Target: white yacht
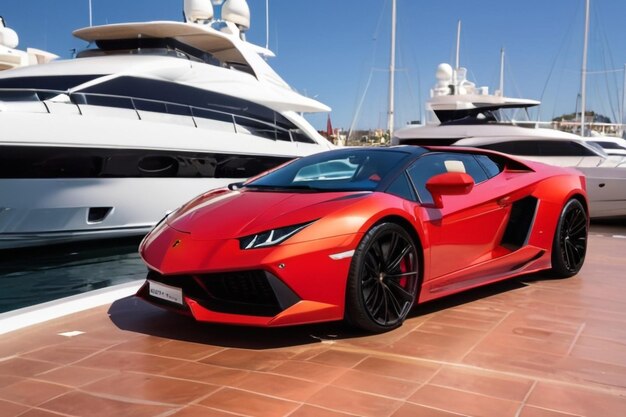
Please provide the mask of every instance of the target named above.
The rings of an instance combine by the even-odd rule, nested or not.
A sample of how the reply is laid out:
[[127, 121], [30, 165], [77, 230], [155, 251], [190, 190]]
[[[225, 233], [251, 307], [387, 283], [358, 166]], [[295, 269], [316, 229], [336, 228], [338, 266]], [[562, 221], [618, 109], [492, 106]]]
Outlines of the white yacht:
[[610, 136], [603, 135], [594, 131], [590, 131], [590, 136], [584, 138], [586, 141], [595, 145], [599, 146], [609, 155], [626, 156], [626, 139], [620, 137]]
[[16, 49], [19, 43], [19, 38], [16, 32], [12, 29], [6, 26], [4, 18], [0, 15], [0, 71], [30, 65], [47, 63], [59, 57], [58, 56], [35, 48], [29, 48], [25, 51]]
[[11, 248], [76, 240], [144, 234], [167, 213], [198, 194], [254, 175], [296, 157], [326, 150], [332, 147], [301, 115], [305, 112], [326, 112], [331, 110], [322, 103], [298, 94], [269, 66], [261, 55], [272, 56], [270, 51], [247, 42], [243, 33], [249, 28], [249, 8], [244, 0], [211, 0], [221, 6], [221, 19], [216, 18], [217, 11], [210, 0], [184, 0], [185, 22], [165, 21], [103, 25], [76, 30], [73, 35], [90, 43], [90, 47], [71, 60], [62, 60], [0, 72], [0, 248]]
[[529, 107], [539, 105], [540, 101], [508, 98], [498, 92], [492, 96], [486, 87], [478, 87], [464, 78], [467, 71], [463, 68], [453, 69], [449, 64], [440, 64], [437, 73], [437, 84], [431, 91], [431, 98], [427, 103], [427, 110], [431, 113], [425, 125], [411, 125], [396, 131], [391, 144], [434, 145], [447, 145], [484, 148], [518, 156], [523, 158], [560, 166], [575, 167], [586, 174], [591, 217], [600, 218], [626, 216], [626, 163], [623, 156], [608, 156], [599, 145], [595, 145], [576, 135], [552, 129], [523, 126], [512, 120], [505, 120], [504, 113], [514, 111], [523, 111]]

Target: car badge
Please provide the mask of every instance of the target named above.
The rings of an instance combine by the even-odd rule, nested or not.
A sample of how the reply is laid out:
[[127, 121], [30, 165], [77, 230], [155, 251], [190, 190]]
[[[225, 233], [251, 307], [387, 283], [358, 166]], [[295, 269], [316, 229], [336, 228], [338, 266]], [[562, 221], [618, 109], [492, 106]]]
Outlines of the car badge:
[[172, 248], [175, 248], [179, 246], [182, 242], [182, 241], [177, 239], [172, 245]]

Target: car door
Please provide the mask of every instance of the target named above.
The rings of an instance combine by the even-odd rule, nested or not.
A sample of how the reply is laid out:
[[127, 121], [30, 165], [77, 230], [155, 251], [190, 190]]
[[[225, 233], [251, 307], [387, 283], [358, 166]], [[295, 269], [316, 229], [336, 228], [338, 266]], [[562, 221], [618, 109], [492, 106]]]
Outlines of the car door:
[[[417, 192], [420, 203], [416, 209], [425, 221], [425, 227], [430, 238], [430, 266], [424, 277], [424, 281], [441, 279], [445, 281], [446, 276], [461, 270], [495, 258], [498, 244], [504, 232], [510, 208], [508, 201], [510, 192], [505, 181], [497, 180], [499, 172], [498, 168], [490, 170], [471, 153], [442, 152], [426, 154], [416, 161], [407, 171]], [[474, 179], [475, 185], [469, 193], [464, 195], [443, 195], [443, 208], [434, 207], [432, 197], [426, 188], [426, 182], [435, 175], [454, 171], [467, 173]]]

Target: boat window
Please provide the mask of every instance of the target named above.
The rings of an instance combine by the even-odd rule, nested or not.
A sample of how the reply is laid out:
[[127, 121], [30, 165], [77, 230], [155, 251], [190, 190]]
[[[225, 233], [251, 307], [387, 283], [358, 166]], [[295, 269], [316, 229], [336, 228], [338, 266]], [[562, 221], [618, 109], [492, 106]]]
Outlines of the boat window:
[[38, 89], [64, 91], [82, 84], [102, 76], [104, 74], [92, 74], [90, 75], [78, 75], [56, 76], [40, 76], [20, 77], [6, 78], [0, 79], [0, 89]]
[[433, 198], [426, 188], [426, 182], [431, 178], [436, 175], [448, 172], [464, 172], [471, 176], [474, 180], [475, 184], [480, 184], [488, 179], [487, 175], [484, 170], [472, 154], [452, 153], [431, 153], [423, 156], [416, 161], [407, 171], [412, 182], [416, 189], [420, 203], [433, 204]]
[[618, 144], [613, 142], [601, 141], [594, 141], [589, 143], [594, 143], [605, 149], [615, 149], [622, 150], [626, 149], [626, 147], [621, 146]]
[[425, 146], [448, 146], [452, 145], [462, 138], [409, 138], [411, 139], [400, 138], [400, 143], [404, 145]]
[[268, 139], [286, 141], [291, 141], [291, 137], [289, 131], [278, 128], [272, 123], [266, 123], [248, 118], [242, 117], [235, 117], [235, 122], [237, 125], [237, 130], [240, 132], [245, 132]]
[[118, 108], [131, 109], [135, 109], [135, 104], [139, 100], [133, 100], [132, 98], [128, 97], [97, 95], [87, 95], [79, 93], [77, 94], [72, 94], [71, 97], [72, 102], [76, 104], [86, 104], [98, 106], [114, 107]]
[[297, 142], [306, 143], [311, 143], [315, 144], [316, 142], [303, 131], [300, 129], [291, 129], [291, 134], [293, 141]]
[[[264, 106], [235, 97], [174, 83], [158, 80], [152, 80], [133, 77], [118, 77], [85, 89], [80, 93], [75, 94], [71, 97], [78, 104], [89, 104], [177, 114], [187, 114], [191, 112], [194, 117], [199, 117], [231, 123], [235, 123], [241, 127], [240, 131], [258, 135], [268, 139], [288, 141], [294, 140], [299, 142], [316, 143], [301, 131], [289, 120], [280, 114]], [[189, 112], [183, 112], [182, 106], [190, 108]]]
[[288, 120], [267, 107], [235, 97], [172, 82], [135, 77], [123, 76], [114, 78], [104, 82], [95, 84], [81, 91], [87, 95], [89, 100], [96, 95], [102, 95], [117, 96], [159, 101], [185, 105], [263, 120], [280, 125], [293, 126]]
[[102, 40], [96, 41], [97, 49], [87, 49], [82, 51], [77, 54], [77, 58], [83, 58], [106, 55], [126, 55], [130, 54], [153, 55], [163, 55], [198, 61], [217, 66], [222, 66], [222, 62], [213, 55], [207, 52], [191, 46], [172, 38], [134, 38], [130, 39]]
[[536, 141], [506, 141], [483, 145], [479, 145], [478, 147], [492, 150], [500, 152], [514, 155], [527, 156], [535, 156], [539, 155], [539, 150]]
[[594, 152], [578, 143], [567, 141], [544, 141], [539, 143], [540, 156], [597, 156]]
[[257, 155], [238, 155], [200, 152], [186, 152], [178, 150], [161, 151], [141, 149], [126, 149], [28, 146], [12, 146], [4, 146], [0, 155], [0, 178], [135, 178], [154, 177], [177, 178], [233, 178], [242, 179], [252, 177], [286, 162], [293, 158]]
[[525, 156], [597, 156], [594, 152], [581, 144], [567, 140], [525, 140], [521, 141], [509, 141], [484, 145], [480, 145], [479, 147], [493, 150], [514, 155]]

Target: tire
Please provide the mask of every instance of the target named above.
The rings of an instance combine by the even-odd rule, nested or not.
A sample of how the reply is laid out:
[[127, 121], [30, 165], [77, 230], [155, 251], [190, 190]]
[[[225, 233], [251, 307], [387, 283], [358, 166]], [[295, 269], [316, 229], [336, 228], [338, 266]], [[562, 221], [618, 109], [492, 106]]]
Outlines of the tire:
[[588, 221], [587, 214], [581, 202], [575, 199], [570, 199], [564, 206], [561, 213], [554, 236], [552, 248], [552, 268], [551, 272], [558, 278], [566, 278], [577, 274], [582, 267], [586, 255], [588, 236]]
[[393, 223], [381, 223], [368, 231], [359, 244], [352, 259], [346, 290], [346, 306], [345, 319], [350, 324], [368, 332], [379, 333], [400, 327], [414, 304], [420, 280], [419, 271], [419, 258], [416, 244], [410, 234], [400, 225]]

